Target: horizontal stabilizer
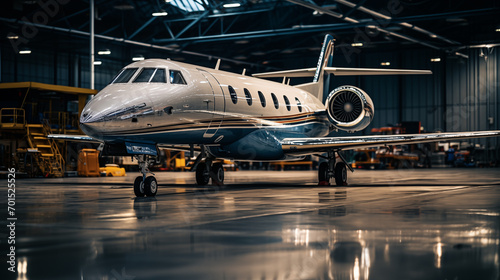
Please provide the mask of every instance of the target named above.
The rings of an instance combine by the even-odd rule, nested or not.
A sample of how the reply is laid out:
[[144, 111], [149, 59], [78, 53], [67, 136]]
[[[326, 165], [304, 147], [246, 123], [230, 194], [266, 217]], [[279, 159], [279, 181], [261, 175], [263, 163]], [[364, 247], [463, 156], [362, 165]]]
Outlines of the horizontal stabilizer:
[[[345, 76], [368, 75], [392, 75], [425, 74], [432, 74], [432, 71], [428, 70], [418, 70], [396, 69], [388, 69], [366, 68], [351, 68], [329, 67], [325, 67], [324, 70], [325, 73], [332, 74], [336, 76]], [[262, 73], [253, 74], [254, 77], [263, 78], [286, 77], [313, 77], [315, 74], [316, 68], [307, 68], [305, 69], [299, 69], [282, 71]]]
[[344, 150], [348, 150], [389, 145], [395, 145], [412, 144], [433, 142], [472, 138], [495, 137], [500, 136], [500, 129], [493, 131], [456, 132], [446, 133], [414, 134], [386, 135], [364, 136], [342, 137], [305, 138], [287, 138], [282, 141], [282, 146], [283, 150], [286, 154], [301, 155], [305, 154], [326, 152], [333, 149]]

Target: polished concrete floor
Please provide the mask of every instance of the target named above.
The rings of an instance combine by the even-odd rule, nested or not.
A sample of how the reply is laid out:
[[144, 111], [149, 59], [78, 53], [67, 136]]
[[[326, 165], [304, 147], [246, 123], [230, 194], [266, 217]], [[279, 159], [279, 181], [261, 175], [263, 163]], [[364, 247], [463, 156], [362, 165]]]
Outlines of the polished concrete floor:
[[[131, 183], [137, 174], [129, 173], [127, 177], [99, 178], [21, 179], [16, 182], [16, 254], [19, 273], [10, 273], [4, 261], [0, 279], [284, 279], [499, 279], [500, 223], [500, 169], [434, 169], [436, 170], [372, 171], [359, 170], [350, 175], [350, 185], [346, 187], [317, 186], [315, 171], [252, 171], [226, 172], [226, 186], [200, 188], [195, 185], [192, 173], [156, 173], [161, 188], [156, 198], [133, 198]], [[1, 242], [3, 261], [7, 237], [6, 219], [2, 219]], [[1, 204], [7, 206], [6, 195], [1, 195]]]

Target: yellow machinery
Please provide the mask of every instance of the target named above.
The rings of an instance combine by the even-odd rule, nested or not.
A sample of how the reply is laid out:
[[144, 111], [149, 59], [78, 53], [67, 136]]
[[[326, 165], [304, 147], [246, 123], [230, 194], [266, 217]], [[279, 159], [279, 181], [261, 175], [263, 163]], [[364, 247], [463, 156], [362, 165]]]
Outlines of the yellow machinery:
[[99, 151], [92, 149], [82, 149], [79, 153], [78, 159], [78, 163], [77, 168], [78, 176], [87, 177], [100, 177], [99, 158], [98, 160], [99, 155]]
[[106, 166], [104, 167], [100, 167], [100, 170], [101, 176], [115, 177], [120, 176], [126, 176], [126, 173], [125, 168], [121, 167], [118, 166], [120, 165], [114, 164], [106, 164]]

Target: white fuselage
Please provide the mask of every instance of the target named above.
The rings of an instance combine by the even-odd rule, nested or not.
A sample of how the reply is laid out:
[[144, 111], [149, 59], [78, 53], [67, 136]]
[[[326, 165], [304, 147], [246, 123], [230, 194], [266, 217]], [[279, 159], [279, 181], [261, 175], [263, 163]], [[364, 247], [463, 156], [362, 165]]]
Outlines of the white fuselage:
[[[154, 144], [194, 144], [219, 145], [218, 151], [241, 141], [226, 157], [239, 158], [237, 150], [244, 150], [256, 142], [250, 135], [256, 133], [260, 137], [268, 138], [263, 140], [280, 150], [279, 140], [288, 137], [319, 137], [329, 134], [329, 123], [325, 114], [325, 106], [316, 98], [306, 91], [284, 84], [168, 60], [150, 59], [128, 65], [115, 80], [97, 94], [84, 108], [81, 118], [82, 130], [91, 137], [107, 142], [132, 142]], [[165, 79], [158, 79], [158, 74], [166, 75]], [[277, 153], [272, 157], [282, 157], [282, 153]], [[127, 77], [121, 77], [128, 68]], [[256, 159], [262, 156], [252, 156]]]

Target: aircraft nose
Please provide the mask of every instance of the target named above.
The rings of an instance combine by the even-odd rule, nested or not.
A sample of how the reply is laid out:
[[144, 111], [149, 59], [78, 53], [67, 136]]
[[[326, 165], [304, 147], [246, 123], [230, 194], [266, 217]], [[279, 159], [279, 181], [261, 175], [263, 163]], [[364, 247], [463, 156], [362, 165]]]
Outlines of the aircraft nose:
[[91, 104], [87, 104], [82, 112], [80, 119], [80, 127], [83, 132], [87, 135], [94, 138], [102, 140], [102, 133], [105, 128], [105, 123], [97, 114], [92, 108]]

